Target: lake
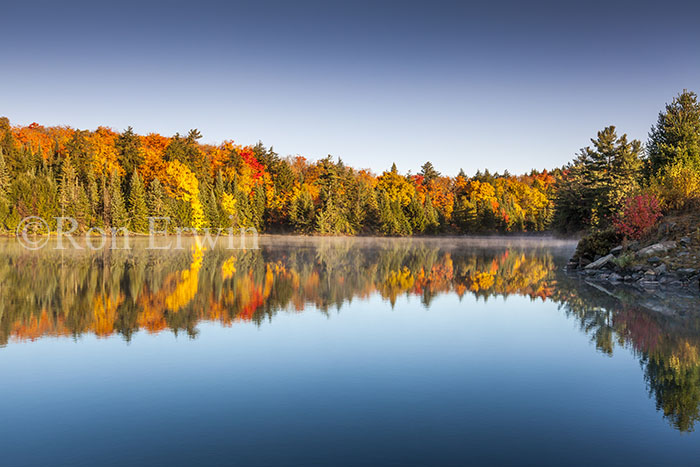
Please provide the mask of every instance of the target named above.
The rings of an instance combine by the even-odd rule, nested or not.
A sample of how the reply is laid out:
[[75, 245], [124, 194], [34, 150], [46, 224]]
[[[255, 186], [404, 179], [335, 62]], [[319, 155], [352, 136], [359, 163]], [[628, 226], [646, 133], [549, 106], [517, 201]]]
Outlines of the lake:
[[700, 396], [700, 307], [696, 297], [591, 285], [562, 271], [576, 244], [543, 238], [459, 239], [414, 239], [265, 237], [259, 239], [259, 249], [235, 250], [207, 246], [188, 238], [182, 250], [148, 250], [146, 241], [134, 240], [129, 250], [25, 250], [13, 239], [0, 240], [0, 457], [1, 465], [180, 465], [203, 464], [264, 465], [458, 465], [473, 464], [616, 465], [696, 464], [700, 453], [698, 427]]

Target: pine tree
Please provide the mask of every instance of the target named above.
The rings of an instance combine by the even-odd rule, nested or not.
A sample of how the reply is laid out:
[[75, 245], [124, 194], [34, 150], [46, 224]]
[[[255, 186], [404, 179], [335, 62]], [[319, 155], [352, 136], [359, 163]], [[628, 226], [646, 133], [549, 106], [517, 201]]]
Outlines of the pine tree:
[[406, 209], [408, 219], [414, 233], [423, 233], [428, 226], [428, 222], [426, 218], [424, 206], [421, 204], [417, 194], [414, 194]]
[[76, 220], [82, 229], [89, 223], [89, 201], [85, 192], [77, 177], [76, 171], [72, 163], [70, 158], [66, 157], [62, 162], [61, 171], [61, 180], [59, 193], [60, 201], [60, 215], [63, 217], [70, 217]]
[[295, 230], [302, 232], [308, 232], [315, 221], [315, 216], [313, 200], [308, 190], [304, 187], [296, 198], [294, 198], [290, 207], [290, 219]]
[[679, 162], [700, 171], [700, 105], [697, 101], [697, 94], [685, 90], [674, 99], [671, 104], [667, 104], [664, 111], [659, 113], [656, 125], [652, 127], [647, 148], [649, 158], [651, 175], [657, 175], [675, 162]]
[[257, 229], [261, 230], [264, 226], [264, 215], [266, 202], [264, 190], [262, 184], [256, 184], [253, 191], [253, 196], [251, 209], [252, 219], [253, 226]]
[[135, 134], [131, 126], [129, 126], [126, 130], [117, 137], [115, 144], [118, 154], [118, 162], [127, 174], [132, 173], [143, 163], [143, 154], [141, 150], [141, 141], [138, 135]]
[[434, 167], [432, 163], [428, 160], [421, 168], [420, 176], [421, 174], [426, 182], [428, 182], [437, 178], [441, 175]]
[[4, 227], [5, 221], [9, 214], [10, 210], [9, 192], [10, 186], [9, 187], [10, 180], [5, 161], [3, 148], [0, 146], [0, 228]]
[[128, 213], [127, 213], [121, 188], [121, 181], [116, 169], [115, 168], [110, 179], [109, 193], [110, 211], [110, 219], [109, 226], [113, 228], [120, 228], [127, 227], [128, 223]]
[[427, 192], [424, 206], [424, 210], [426, 222], [426, 230], [434, 234], [438, 229], [440, 225], [438, 211], [434, 208], [431, 197]]
[[93, 170], [87, 170], [87, 177], [86, 191], [89, 222], [91, 226], [97, 226], [101, 225], [101, 219], [99, 215], [100, 214], [101, 202], [100, 196], [95, 174]]
[[559, 230], [574, 232], [590, 227], [605, 228], [609, 226], [613, 218], [624, 205], [623, 201], [638, 187], [638, 181], [641, 170], [641, 143], [635, 139], [629, 143], [625, 134], [618, 138], [614, 126], [610, 126], [598, 132], [596, 139], [592, 139], [593, 147], [585, 147], [574, 162], [563, 170], [563, 174], [557, 184], [557, 193], [555, 203], [557, 211], [555, 222]]
[[147, 232], [149, 227], [148, 224], [148, 211], [145, 188], [137, 170], [135, 170], [131, 178], [129, 200], [130, 226], [134, 232]]
[[411, 226], [402, 209], [400, 204], [397, 200], [392, 201], [385, 192], [381, 192], [379, 203], [379, 216], [380, 230], [383, 234], [393, 236], [404, 236], [412, 234]]
[[200, 192], [200, 197], [204, 210], [206, 220], [205, 225], [206, 226], [216, 229], [224, 227], [226, 224], [221, 225], [221, 215], [219, 209], [219, 204], [214, 192], [214, 187], [209, 187]]
[[[147, 205], [149, 216], [162, 218], [172, 216], [172, 202], [165, 193], [160, 181], [156, 177], [150, 184], [147, 191]], [[166, 225], [161, 221], [154, 221], [156, 226], [156, 230], [160, 230]]]
[[635, 140], [628, 142], [625, 134], [618, 138], [614, 126], [609, 126], [598, 132], [597, 139], [592, 141], [594, 148], [587, 147], [583, 149], [584, 174], [585, 180], [583, 197], [582, 201], [587, 203], [590, 207], [590, 221], [592, 226], [603, 228], [610, 224], [612, 218], [622, 207], [622, 200], [636, 187], [641, 164], [639, 157], [641, 150], [641, 143]]

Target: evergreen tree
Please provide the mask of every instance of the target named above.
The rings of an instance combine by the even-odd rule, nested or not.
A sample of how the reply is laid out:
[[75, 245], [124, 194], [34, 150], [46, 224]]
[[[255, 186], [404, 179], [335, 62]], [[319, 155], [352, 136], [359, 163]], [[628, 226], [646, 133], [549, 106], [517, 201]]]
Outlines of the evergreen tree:
[[164, 190], [160, 181], [156, 177], [150, 184], [147, 191], [147, 205], [149, 216], [156, 217], [170, 217], [170, 212], [169, 205]]
[[604, 227], [610, 224], [612, 216], [618, 213], [622, 206], [623, 199], [637, 187], [638, 174], [641, 168], [640, 154], [641, 150], [641, 143], [635, 140], [628, 142], [625, 134], [618, 138], [614, 126], [610, 126], [597, 133], [597, 139], [592, 140], [594, 148], [584, 148], [583, 153], [585, 184], [584, 196], [582, 200], [590, 206], [590, 223], [595, 227]]
[[110, 210], [109, 208], [110, 221], [108, 225], [112, 228], [118, 228], [127, 227], [128, 223], [128, 214], [125, 205], [123, 195], [121, 189], [121, 181], [117, 171], [115, 168], [110, 179], [109, 192], [109, 196]]
[[431, 197], [427, 192], [424, 207], [424, 213], [426, 221], [426, 230], [434, 234], [438, 229], [440, 225], [438, 213], [436, 209], [434, 208]]
[[210, 214], [213, 217], [219, 216], [212, 224], [212, 227], [223, 228], [232, 227], [232, 222], [237, 225], [239, 216], [238, 213], [238, 207], [234, 200], [234, 197], [227, 191], [222, 172], [218, 171], [212, 194], [215, 203], [215, 207]]
[[441, 175], [434, 167], [432, 163], [429, 161], [422, 165], [420, 175], [422, 175], [425, 181], [428, 182], [437, 178]]
[[664, 111], [659, 113], [656, 125], [652, 126], [647, 146], [651, 175], [657, 175], [665, 168], [676, 162], [680, 162], [695, 169], [700, 170], [700, 105], [697, 101], [697, 94], [685, 90], [674, 99], [671, 104], [667, 104]]
[[98, 226], [102, 225], [100, 216], [101, 206], [101, 200], [96, 178], [95, 174], [93, 170], [87, 170], [87, 179], [86, 190], [88, 209], [88, 215], [90, 226]]
[[416, 233], [423, 233], [426, 229], [428, 225], [428, 221], [425, 214], [424, 206], [421, 203], [416, 193], [414, 195], [406, 208], [406, 213], [413, 232]]
[[143, 162], [144, 158], [141, 149], [141, 142], [139, 137], [133, 131], [132, 127], [130, 125], [126, 130], [117, 137], [115, 144], [117, 151], [119, 164], [124, 169], [127, 174], [133, 174], [136, 170]]
[[379, 203], [379, 216], [380, 230], [383, 234], [391, 236], [404, 236], [412, 234], [411, 226], [402, 209], [398, 201], [392, 201], [388, 196], [386, 192], [381, 192]]
[[146, 191], [138, 171], [134, 170], [133, 174], [131, 178], [129, 200], [130, 226], [133, 231], [143, 233], [148, 231], [148, 209], [146, 197]]
[[0, 229], [4, 226], [5, 221], [10, 212], [10, 201], [9, 196], [10, 184], [10, 180], [5, 161], [3, 148], [0, 146]]
[[618, 138], [614, 126], [610, 126], [598, 132], [596, 139], [592, 139], [593, 147], [584, 148], [573, 164], [566, 168], [562, 177], [558, 183], [556, 201], [557, 213], [556, 224], [561, 231], [576, 231], [586, 227], [605, 228], [611, 224], [612, 219], [623, 207], [625, 198], [631, 194], [638, 186], [638, 181], [641, 170], [641, 143], [635, 139], [629, 143], [625, 134]]
[[251, 220], [253, 225], [256, 229], [261, 230], [264, 226], [264, 216], [266, 201], [264, 189], [261, 184], [256, 184], [253, 191], [253, 196], [251, 210], [252, 215]]
[[76, 219], [81, 227], [85, 227], [89, 220], [88, 218], [89, 203], [83, 187], [79, 182], [75, 169], [70, 158], [65, 158], [62, 164], [60, 189], [59, 193], [60, 199], [61, 217], [70, 217]]
[[315, 221], [315, 216], [313, 200], [308, 190], [304, 187], [296, 198], [294, 198], [290, 207], [290, 218], [295, 230], [302, 232], [308, 232]]

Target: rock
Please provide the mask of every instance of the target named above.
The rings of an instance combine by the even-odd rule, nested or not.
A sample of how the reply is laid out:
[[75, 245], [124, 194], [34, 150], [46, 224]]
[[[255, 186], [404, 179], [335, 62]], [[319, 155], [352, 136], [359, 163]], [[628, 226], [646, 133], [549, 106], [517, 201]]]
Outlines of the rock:
[[698, 270], [691, 268], [682, 268], [675, 271], [680, 276], [684, 278], [688, 278], [696, 274]]
[[657, 256], [653, 256], [646, 261], [651, 264], [657, 264], [661, 262], [661, 259]]
[[676, 222], [668, 222], [663, 224], [662, 224], [659, 229], [661, 232], [667, 235], [676, 230]]
[[623, 249], [623, 247], [624, 246], [620, 245], [616, 247], [612, 249], [611, 249], [609, 253], [617, 257], [618, 256], [622, 253]]
[[687, 237], [683, 237], [680, 239], [680, 243], [684, 246], [689, 246], [691, 243], [691, 238], [686, 236]]
[[622, 280], [623, 278], [622, 276], [616, 273], [612, 273], [608, 276], [608, 280], [614, 282], [618, 282]]
[[606, 265], [609, 261], [610, 261], [615, 257], [611, 254], [609, 254], [585, 266], [585, 269], [599, 269]]
[[676, 248], [677, 244], [673, 241], [668, 241], [666, 242], [658, 243], [641, 249], [637, 252], [641, 256], [646, 256], [657, 255], [661, 253], [664, 253], [671, 249]]
[[656, 272], [653, 270], [648, 270], [644, 272], [644, 277], [656, 276]]
[[657, 275], [665, 273], [667, 271], [667, 267], [666, 264], [660, 264], [660, 265], [654, 268], [654, 271]]

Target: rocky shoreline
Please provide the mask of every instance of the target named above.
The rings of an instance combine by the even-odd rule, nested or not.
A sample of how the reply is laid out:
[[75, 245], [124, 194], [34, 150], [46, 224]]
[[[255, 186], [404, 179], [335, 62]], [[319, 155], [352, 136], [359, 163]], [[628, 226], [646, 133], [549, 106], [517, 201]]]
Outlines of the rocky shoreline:
[[644, 247], [635, 242], [625, 245], [619, 245], [613, 248], [605, 255], [598, 255], [592, 259], [583, 257], [570, 260], [566, 267], [567, 272], [574, 272], [586, 278], [587, 281], [631, 285], [639, 289], [652, 291], [661, 287], [687, 290], [700, 293], [700, 252], [696, 243], [691, 237], [687, 236], [676, 241], [672, 240], [661, 241]]

